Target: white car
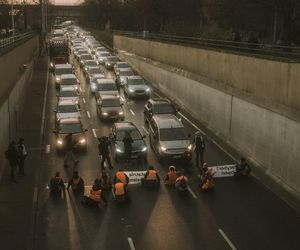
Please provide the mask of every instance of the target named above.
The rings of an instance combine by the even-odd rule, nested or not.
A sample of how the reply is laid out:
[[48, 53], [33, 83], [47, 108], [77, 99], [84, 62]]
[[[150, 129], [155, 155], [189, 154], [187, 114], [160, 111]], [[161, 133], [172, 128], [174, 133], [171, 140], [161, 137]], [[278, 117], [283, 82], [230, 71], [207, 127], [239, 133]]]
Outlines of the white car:
[[64, 118], [80, 118], [80, 114], [78, 106], [71, 100], [60, 100], [57, 105], [57, 109], [55, 111], [55, 115], [56, 119], [55, 120], [56, 122], [61, 119]]
[[65, 75], [61, 75], [61, 81], [60, 83], [61, 87], [69, 86], [70, 87], [75, 87], [73, 88], [77, 91], [79, 91], [79, 82], [77, 78], [74, 74], [63, 74]]
[[106, 78], [104, 74], [94, 74], [91, 80], [90, 81], [90, 89], [92, 93], [95, 93], [97, 89], [97, 81], [98, 79], [102, 79]]
[[98, 79], [97, 82], [97, 88], [95, 93], [97, 101], [99, 99], [101, 95], [113, 95], [119, 97], [119, 93], [115, 83], [112, 79], [108, 78], [103, 78], [105, 79]]
[[66, 100], [70, 100], [75, 103], [79, 107], [80, 106], [79, 99], [79, 95], [75, 88], [74, 87], [66, 86], [61, 86], [60, 89], [58, 96], [58, 101]]
[[98, 64], [104, 64], [105, 61], [107, 57], [111, 56], [111, 54], [110, 53], [106, 51], [101, 51], [103, 52], [96, 52], [95, 56], [95, 60], [96, 60]]
[[131, 98], [140, 98], [138, 97], [146, 98], [150, 98], [150, 88], [145, 82], [143, 78], [139, 76], [131, 76], [127, 77], [126, 83], [124, 86], [124, 92], [126, 96], [130, 99]]
[[86, 79], [86, 80], [89, 84], [91, 80], [94, 76], [94, 75], [103, 74], [102, 70], [99, 67], [99, 66], [95, 67], [89, 67], [85, 75]]
[[57, 87], [59, 86], [61, 79], [61, 75], [66, 74], [73, 74], [74, 70], [71, 64], [56, 64], [54, 67], [54, 73], [55, 83]]
[[120, 69], [131, 69], [132, 71], [132, 68], [128, 62], [126, 62], [120, 61], [122, 62], [117, 62], [114, 66], [114, 71], [117, 76], [118, 74]]

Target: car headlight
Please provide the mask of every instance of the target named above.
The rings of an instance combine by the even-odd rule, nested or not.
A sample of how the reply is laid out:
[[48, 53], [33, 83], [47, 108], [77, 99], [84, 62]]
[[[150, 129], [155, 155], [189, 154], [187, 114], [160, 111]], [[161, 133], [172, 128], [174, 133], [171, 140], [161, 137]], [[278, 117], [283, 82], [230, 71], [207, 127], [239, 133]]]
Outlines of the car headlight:
[[83, 144], [87, 141], [85, 140], [87, 139], [83, 138], [80, 140], [79, 141], [80, 144]]
[[54, 65], [51, 61], [50, 66], [50, 67], [54, 67]]
[[129, 89], [129, 93], [130, 91], [131, 93], [135, 91], [133, 89]]
[[123, 115], [124, 114], [122, 110], [121, 112], [120, 110], [119, 115]]
[[116, 147], [116, 152], [123, 153], [123, 151], [118, 147]]
[[109, 63], [107, 63], [107, 66], [111, 66], [111, 64]]
[[64, 144], [63, 143], [63, 141], [59, 139], [58, 141], [57, 139], [57, 144], [60, 145]]
[[60, 82], [60, 78], [58, 77], [56, 77], [56, 81], [59, 82]]
[[89, 78], [91, 81], [93, 77], [91, 76], [89, 76]]
[[78, 90], [78, 86], [73, 87], [76, 89], [74, 90]]
[[145, 152], [147, 149], [147, 147], [143, 147], [142, 150], [142, 152]]
[[109, 114], [107, 112], [103, 112], [103, 115], [106, 116]]
[[166, 150], [166, 148], [162, 146], [161, 147], [161, 151], [165, 152]]
[[150, 92], [150, 88], [147, 88], [146, 91], [149, 92]]
[[80, 63], [83, 64], [83, 60], [80, 60]]
[[86, 67], [84, 67], [84, 70], [87, 71], [89, 69]]
[[96, 85], [92, 85], [91, 87], [92, 91], [96, 91]]
[[188, 151], [191, 151], [192, 149], [192, 144], [190, 144], [187, 148]]

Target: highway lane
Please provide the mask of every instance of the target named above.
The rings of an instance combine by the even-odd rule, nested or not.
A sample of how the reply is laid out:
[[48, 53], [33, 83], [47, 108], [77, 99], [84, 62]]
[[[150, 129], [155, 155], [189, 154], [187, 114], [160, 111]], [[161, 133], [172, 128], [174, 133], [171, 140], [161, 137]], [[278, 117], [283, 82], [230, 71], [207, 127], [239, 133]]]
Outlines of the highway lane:
[[[248, 180], [236, 181], [231, 178], [216, 180], [216, 189], [213, 193], [207, 194], [201, 193], [197, 186], [196, 176], [197, 172], [193, 167], [186, 173], [191, 181], [191, 193], [184, 197], [178, 196], [174, 189], [168, 188], [163, 185], [158, 190], [144, 189], [133, 184], [129, 188], [131, 202], [127, 204], [117, 205], [110, 199], [108, 208], [92, 209], [80, 205], [80, 197], [67, 192], [63, 198], [50, 197], [46, 185], [55, 171], [59, 170], [64, 178], [68, 179], [72, 176], [73, 168], [63, 169], [63, 156], [55, 153], [55, 138], [52, 132], [54, 128], [54, 112], [56, 101], [54, 79], [50, 76], [47, 102], [44, 141], [45, 154], [42, 164], [42, 174], [40, 184], [38, 220], [36, 231], [36, 249], [129, 249], [134, 245], [136, 249], [231, 249], [230, 244], [225, 240], [230, 240], [237, 249], [297, 249], [300, 220], [299, 215], [252, 178]], [[83, 92], [81, 98], [81, 112], [85, 127], [89, 129], [88, 136], [88, 153], [76, 155], [81, 162], [76, 168], [85, 181], [87, 185], [91, 185], [96, 176], [100, 176], [100, 160], [97, 154], [97, 140], [94, 136], [108, 135], [111, 123], [102, 123], [97, 116], [95, 99], [89, 91], [89, 86], [85, 81], [81, 71], [78, 67], [77, 72]], [[143, 128], [143, 112], [144, 101], [131, 101], [124, 104], [126, 120], [133, 121], [139, 128], [142, 134], [148, 134]], [[207, 140], [206, 161], [213, 165], [222, 165], [234, 161], [214, 144]], [[165, 176], [168, 166], [159, 164], [149, 145], [148, 162], [156, 167], [161, 177]], [[127, 169], [146, 169], [148, 165], [142, 165], [135, 163]], [[189, 132], [193, 134], [196, 130], [192, 125], [184, 121]], [[115, 170], [122, 165], [114, 162]], [[113, 77], [114, 73], [108, 72]], [[110, 193], [104, 195], [110, 197]]]

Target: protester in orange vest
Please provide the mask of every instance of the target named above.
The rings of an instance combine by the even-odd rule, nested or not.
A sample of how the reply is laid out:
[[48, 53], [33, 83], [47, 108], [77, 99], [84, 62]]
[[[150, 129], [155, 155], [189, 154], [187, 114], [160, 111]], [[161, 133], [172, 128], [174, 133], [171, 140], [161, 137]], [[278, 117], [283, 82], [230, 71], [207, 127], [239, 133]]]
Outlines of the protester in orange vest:
[[119, 180], [125, 184], [126, 185], [128, 185], [129, 181], [129, 177], [124, 173], [123, 169], [119, 169], [116, 173], [114, 178], [114, 182], [115, 184], [117, 180]]
[[104, 197], [102, 191], [100, 187], [96, 185], [93, 185], [92, 189], [90, 191], [90, 195], [88, 196], [83, 196], [82, 204], [94, 205], [98, 205], [102, 199], [105, 205], [107, 205], [107, 201]]
[[79, 176], [78, 171], [74, 171], [73, 173], [73, 177], [69, 180], [67, 188], [68, 189], [69, 189], [71, 185], [73, 191], [77, 191], [79, 192], [84, 190], [84, 183], [83, 179]]
[[56, 172], [54, 177], [51, 178], [49, 186], [51, 192], [54, 193], [60, 193], [60, 192], [65, 190], [64, 182], [63, 181], [61, 176], [60, 178], [60, 172]]
[[126, 193], [126, 186], [121, 180], [117, 179], [114, 185], [113, 191], [115, 198], [117, 198], [124, 197], [125, 199]]
[[176, 180], [178, 177], [176, 169], [174, 166], [170, 166], [169, 169], [169, 173], [168, 171], [166, 178], [165, 176], [165, 180], [164, 180], [166, 185], [174, 185]]
[[188, 178], [186, 176], [182, 175], [178, 177], [175, 182], [175, 187], [177, 190], [178, 191], [183, 192], [188, 190]]
[[160, 178], [153, 166], [149, 166], [149, 168], [146, 173], [143, 179], [141, 179], [142, 185], [142, 186], [149, 185], [156, 185], [160, 183]]

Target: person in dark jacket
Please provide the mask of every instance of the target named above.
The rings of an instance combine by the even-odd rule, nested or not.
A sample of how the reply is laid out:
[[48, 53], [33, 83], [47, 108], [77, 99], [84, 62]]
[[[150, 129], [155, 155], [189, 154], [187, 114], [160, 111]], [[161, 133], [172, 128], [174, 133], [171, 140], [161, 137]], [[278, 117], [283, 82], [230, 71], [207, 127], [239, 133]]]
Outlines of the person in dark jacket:
[[19, 153], [19, 174], [22, 175], [26, 175], [24, 171], [24, 163], [26, 156], [27, 158], [27, 153], [24, 143], [24, 139], [22, 138], [20, 138], [17, 145]]
[[82, 192], [84, 189], [84, 183], [83, 179], [79, 176], [78, 171], [74, 171], [73, 173], [73, 177], [69, 180], [67, 188], [68, 190], [71, 186], [72, 188], [72, 190], [76, 192]]
[[17, 182], [15, 178], [15, 170], [19, 164], [19, 158], [20, 160], [19, 153], [16, 142], [14, 141], [12, 141], [9, 145], [7, 150], [5, 151], [5, 155], [7, 159], [9, 162], [11, 170], [11, 181], [17, 183]]
[[50, 180], [50, 182], [49, 186], [51, 193], [56, 194], [58, 194], [65, 190], [65, 186], [62, 178], [60, 175], [60, 172], [56, 172], [54, 178], [53, 176]]
[[109, 168], [113, 168], [112, 163], [111, 165], [110, 154], [109, 148], [110, 144], [109, 138], [105, 136], [101, 136], [103, 137], [98, 138], [99, 142], [98, 146], [99, 154], [101, 157], [102, 158], [101, 163], [101, 169], [104, 170], [104, 165], [106, 159], [109, 166]]
[[127, 131], [126, 130], [125, 135], [123, 139], [124, 146], [125, 160], [130, 160], [132, 151], [132, 146], [133, 140], [129, 132]]
[[204, 157], [205, 145], [206, 147], [205, 142], [203, 136], [199, 133], [201, 132], [197, 132], [195, 135], [194, 143], [195, 145], [194, 150], [196, 157], [196, 166], [198, 169], [199, 165], [199, 158], [202, 166], [204, 161]]

